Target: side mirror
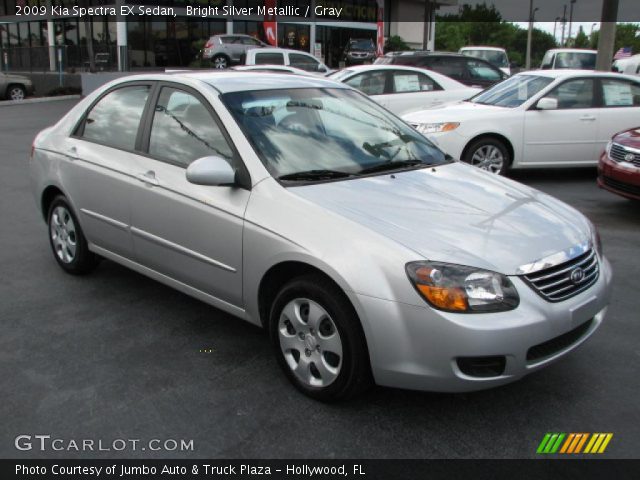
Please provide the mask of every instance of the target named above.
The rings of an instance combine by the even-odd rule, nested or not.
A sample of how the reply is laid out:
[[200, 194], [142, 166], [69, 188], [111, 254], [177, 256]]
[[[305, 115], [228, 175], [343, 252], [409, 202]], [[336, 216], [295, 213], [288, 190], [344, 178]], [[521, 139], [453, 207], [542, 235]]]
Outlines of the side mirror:
[[197, 185], [214, 186], [228, 186], [236, 184], [236, 173], [227, 160], [217, 156], [207, 156], [196, 160], [189, 165], [186, 171], [186, 177], [189, 182]]
[[536, 108], [540, 110], [554, 110], [558, 109], [558, 100], [554, 98], [546, 97], [542, 97], [536, 104]]
[[316, 71], [326, 73], [328, 70], [324, 65], [320, 64], [319, 64]]

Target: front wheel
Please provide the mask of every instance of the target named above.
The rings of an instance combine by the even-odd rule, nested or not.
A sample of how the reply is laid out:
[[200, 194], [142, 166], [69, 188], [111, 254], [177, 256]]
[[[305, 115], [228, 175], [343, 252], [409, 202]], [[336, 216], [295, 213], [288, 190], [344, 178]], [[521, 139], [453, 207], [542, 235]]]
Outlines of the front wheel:
[[85, 274], [93, 270], [99, 262], [99, 257], [89, 250], [86, 239], [72, 209], [64, 196], [60, 195], [54, 199], [50, 206], [48, 213], [49, 241], [57, 263], [67, 272], [73, 274]]
[[370, 367], [365, 338], [354, 310], [342, 291], [321, 275], [308, 275], [291, 281], [282, 288], [272, 305], [269, 322], [270, 334], [280, 366], [293, 384], [306, 395], [321, 401], [333, 401], [353, 397], [371, 385]]
[[482, 138], [475, 141], [467, 148], [462, 160], [472, 165], [495, 174], [505, 175], [510, 165], [511, 160], [509, 151], [503, 142], [495, 138], [488, 137]]
[[26, 96], [26, 92], [25, 88], [20, 85], [12, 85], [8, 88], [7, 93], [7, 99], [12, 100], [23, 100]]

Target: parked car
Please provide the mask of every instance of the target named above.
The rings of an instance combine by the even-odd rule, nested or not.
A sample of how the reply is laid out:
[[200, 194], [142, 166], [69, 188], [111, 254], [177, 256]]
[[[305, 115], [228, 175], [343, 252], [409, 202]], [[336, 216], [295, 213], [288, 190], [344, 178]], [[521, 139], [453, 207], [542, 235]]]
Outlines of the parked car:
[[270, 65], [266, 64], [264, 65], [243, 65], [232, 67], [233, 71], [249, 71], [253, 72], [274, 73], [287, 73], [301, 75], [310, 75], [310, 72], [297, 68], [291, 66], [283, 65]]
[[436, 72], [416, 68], [390, 65], [367, 65], [351, 67], [331, 74], [328, 78], [344, 83], [361, 91], [394, 113], [400, 115], [418, 110], [426, 109], [470, 98], [481, 90], [480, 89], [468, 87], [463, 84]]
[[633, 128], [615, 135], [609, 143], [600, 158], [598, 169], [598, 185], [602, 188], [627, 198], [640, 200], [640, 128]]
[[459, 53], [476, 58], [479, 58], [485, 60], [501, 70], [504, 73], [509, 76], [511, 75], [510, 63], [505, 48], [484, 46], [468, 46], [460, 49]]
[[60, 122], [36, 135], [28, 164], [35, 198], [45, 221], [54, 259], [63, 270], [75, 275], [91, 271], [102, 257], [114, 261], [268, 330], [280, 365], [293, 384], [310, 397], [331, 401], [357, 394], [373, 381], [386, 386], [444, 391], [478, 390], [508, 383], [552, 363], [585, 341], [602, 324], [610, 297], [611, 269], [602, 252], [596, 228], [578, 211], [531, 188], [451, 160], [423, 136], [382, 107], [350, 87], [321, 77], [232, 72], [150, 73], [116, 79], [85, 97]]
[[343, 51], [343, 60], [346, 66], [359, 65], [366, 63], [373, 63], [376, 57], [376, 47], [372, 39], [364, 39], [361, 38], [357, 39], [350, 39]]
[[267, 44], [249, 35], [235, 34], [212, 35], [203, 48], [203, 58], [211, 60], [214, 68], [220, 69], [224, 69], [234, 64], [240, 64], [248, 49], [267, 47]]
[[614, 133], [637, 124], [640, 113], [640, 78], [620, 74], [577, 70], [538, 70], [518, 74], [465, 102], [406, 115], [404, 119], [414, 125], [451, 156], [495, 173], [505, 174], [509, 168], [595, 166], [601, 151]]
[[0, 98], [4, 98], [8, 100], [23, 100], [26, 96], [34, 94], [35, 90], [32, 81], [27, 77], [9, 73], [0, 73]]
[[540, 68], [544, 70], [549, 69], [566, 69], [595, 70], [597, 55], [597, 50], [562, 48], [548, 50], [543, 57]]
[[460, 54], [443, 52], [419, 52], [393, 52], [377, 59], [374, 64], [383, 65], [398, 65], [411, 66], [435, 71], [469, 86], [479, 88], [486, 88], [507, 78], [506, 74], [486, 61]]
[[295, 50], [277, 48], [266, 48], [246, 51], [245, 65], [282, 65], [289, 66], [319, 75], [325, 75], [331, 71], [328, 67], [314, 56], [306, 52]]
[[640, 54], [629, 57], [619, 59], [613, 62], [612, 70], [617, 72], [622, 73], [633, 75], [640, 75]]

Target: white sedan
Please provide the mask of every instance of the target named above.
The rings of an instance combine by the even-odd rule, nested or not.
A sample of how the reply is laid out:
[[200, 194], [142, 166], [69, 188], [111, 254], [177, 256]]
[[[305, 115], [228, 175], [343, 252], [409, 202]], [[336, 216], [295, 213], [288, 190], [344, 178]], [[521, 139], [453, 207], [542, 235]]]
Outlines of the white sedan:
[[393, 65], [361, 65], [347, 68], [329, 75], [328, 78], [344, 83], [357, 89], [370, 96], [374, 100], [397, 115], [401, 115], [416, 111], [435, 107], [457, 102], [469, 98], [478, 93], [482, 89], [469, 87], [459, 82], [439, 73], [418, 68]]
[[510, 168], [596, 166], [599, 156], [612, 136], [617, 132], [636, 126], [640, 117], [640, 81], [638, 77], [613, 73], [578, 70], [541, 70], [518, 74], [466, 101], [441, 108], [412, 113], [402, 117], [451, 156], [495, 173], [503, 174]]

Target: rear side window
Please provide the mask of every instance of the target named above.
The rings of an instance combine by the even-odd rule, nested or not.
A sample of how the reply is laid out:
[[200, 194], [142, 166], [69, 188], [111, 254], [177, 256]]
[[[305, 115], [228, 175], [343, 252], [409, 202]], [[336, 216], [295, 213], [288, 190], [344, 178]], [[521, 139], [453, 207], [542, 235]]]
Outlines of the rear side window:
[[82, 138], [94, 141], [117, 148], [128, 150], [134, 150], [138, 131], [143, 112], [150, 90], [149, 86], [140, 85], [120, 88], [107, 94], [90, 110], [85, 119]]
[[502, 79], [502, 75], [500, 71], [494, 68], [490, 65], [479, 61], [471, 60], [467, 62], [467, 66], [469, 73], [470, 78], [473, 79], [481, 80], [498, 81]]
[[636, 107], [640, 106], [640, 84], [632, 83], [631, 81], [623, 80], [603, 79], [602, 84], [603, 102], [605, 107]]
[[284, 59], [284, 55], [281, 53], [255, 53], [255, 65], [285, 65]]
[[153, 119], [149, 144], [149, 154], [155, 157], [186, 168], [192, 162], [202, 157], [215, 155], [227, 159], [230, 163], [233, 156], [232, 150], [215, 120], [201, 101], [196, 97], [184, 91], [168, 87], [163, 87], [156, 106]]
[[430, 69], [454, 79], [459, 80], [463, 79], [464, 75], [464, 63], [462, 58], [456, 58], [440, 57], [431, 59], [429, 67]]
[[369, 72], [354, 76], [345, 82], [348, 85], [361, 91], [367, 95], [381, 95], [385, 93], [386, 75], [386, 71]]
[[395, 71], [392, 73], [393, 77], [393, 93], [402, 93], [419, 92], [440, 90], [442, 88], [439, 85], [426, 75], [415, 72], [401, 71]]
[[306, 71], [314, 72], [318, 71], [319, 62], [314, 58], [310, 56], [299, 54], [293, 53], [289, 54], [290, 65], [294, 67], [299, 68]]

